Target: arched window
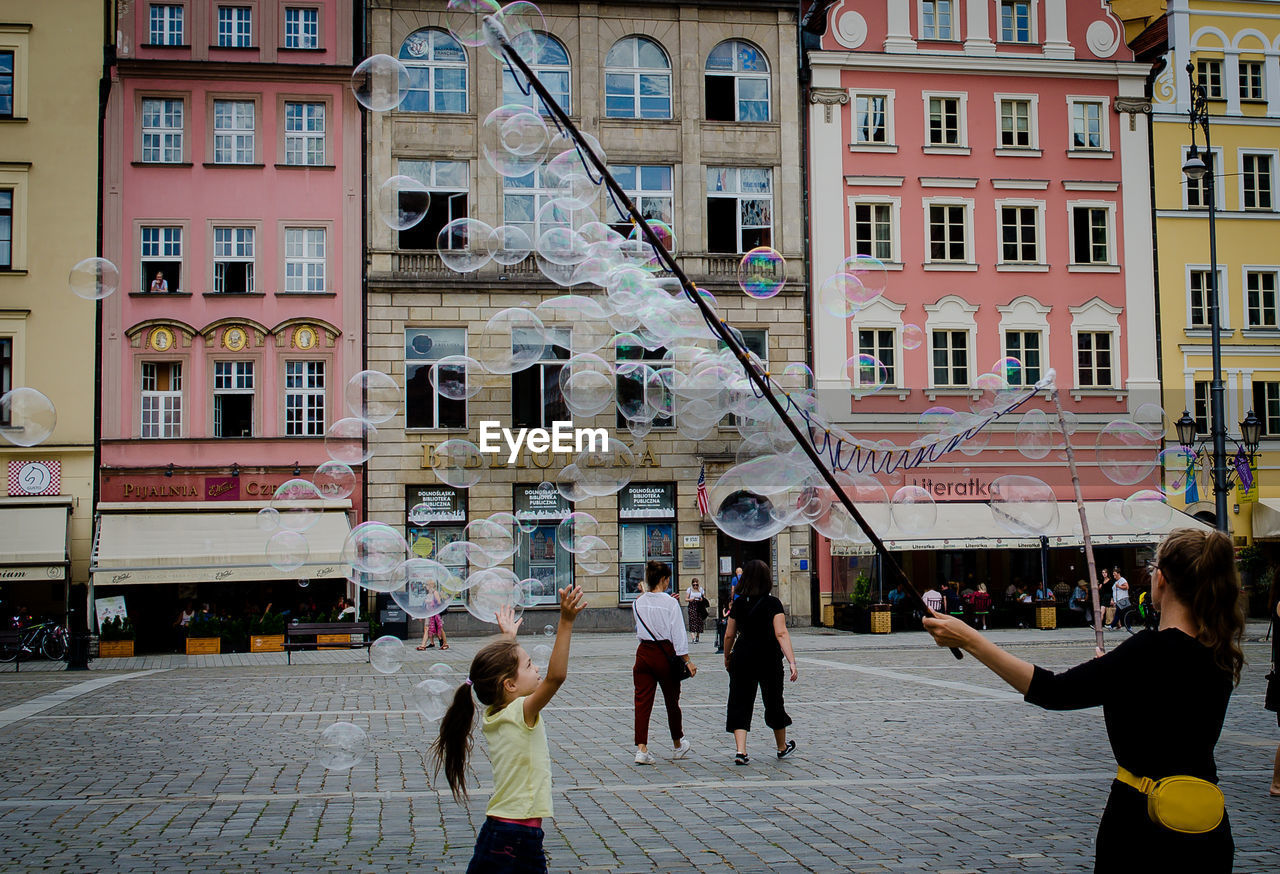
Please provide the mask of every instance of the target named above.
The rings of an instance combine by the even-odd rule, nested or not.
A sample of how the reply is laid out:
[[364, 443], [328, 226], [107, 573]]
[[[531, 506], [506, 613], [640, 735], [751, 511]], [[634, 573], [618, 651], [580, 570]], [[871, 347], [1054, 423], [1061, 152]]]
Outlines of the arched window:
[[768, 61], [761, 50], [743, 41], [730, 40], [721, 43], [712, 50], [706, 62], [705, 81], [706, 121], [768, 121], [770, 117], [770, 82]]
[[670, 62], [662, 48], [655, 41], [642, 37], [628, 37], [617, 41], [608, 53], [605, 63], [606, 118], [651, 118], [666, 119], [672, 117]]
[[400, 49], [399, 58], [407, 67], [410, 77], [410, 91], [398, 109], [407, 112], [467, 113], [467, 56], [461, 44], [445, 31], [430, 28], [417, 31], [407, 38]]
[[[572, 112], [570, 100], [570, 67], [568, 53], [563, 44], [553, 37], [544, 33], [529, 31], [517, 36], [511, 43], [534, 73], [565, 112]], [[517, 84], [516, 76], [508, 66], [503, 68], [503, 102], [507, 104], [518, 104], [537, 108], [544, 115], [548, 114], [534, 92], [525, 93]], [[520, 87], [529, 88], [521, 75]]]

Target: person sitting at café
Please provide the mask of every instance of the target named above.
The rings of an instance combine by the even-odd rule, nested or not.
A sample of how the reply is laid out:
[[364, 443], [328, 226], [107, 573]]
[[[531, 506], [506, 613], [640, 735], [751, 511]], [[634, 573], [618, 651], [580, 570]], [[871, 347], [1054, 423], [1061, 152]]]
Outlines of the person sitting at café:
[[943, 581], [941, 584], [941, 595], [943, 602], [945, 612], [950, 615], [959, 616], [963, 616], [963, 609], [959, 595], [954, 584], [950, 581]]
[[1081, 620], [1086, 626], [1092, 623], [1092, 612], [1086, 580], [1078, 580], [1068, 602], [1068, 606], [1077, 620]]

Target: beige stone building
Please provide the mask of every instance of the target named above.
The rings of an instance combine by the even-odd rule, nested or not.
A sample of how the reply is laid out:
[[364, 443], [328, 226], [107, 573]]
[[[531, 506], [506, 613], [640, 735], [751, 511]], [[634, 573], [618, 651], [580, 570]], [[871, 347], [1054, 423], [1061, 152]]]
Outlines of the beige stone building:
[[[496, 458], [470, 490], [454, 493], [443, 487], [430, 467], [434, 447], [451, 438], [479, 439], [479, 421], [547, 426], [556, 409], [556, 362], [578, 350], [549, 346], [542, 362], [514, 376], [492, 377], [482, 392], [464, 404], [437, 398], [426, 377], [433, 359], [478, 348], [486, 320], [505, 307], [529, 306], [566, 293], [603, 293], [583, 286], [566, 289], [544, 278], [531, 258], [508, 268], [493, 264], [463, 276], [446, 269], [435, 251], [439, 228], [461, 216], [537, 230], [536, 212], [548, 198], [537, 175], [511, 181], [494, 172], [479, 151], [483, 120], [499, 105], [527, 100], [487, 50], [461, 46], [449, 36], [442, 2], [382, 0], [370, 11], [370, 51], [400, 57], [411, 72], [411, 93], [398, 110], [369, 116], [368, 367], [391, 373], [406, 386], [405, 415], [379, 427], [368, 469], [368, 518], [398, 526], [424, 556], [458, 536], [464, 520], [520, 510], [538, 522], [514, 560], [517, 574], [546, 580], [546, 622], [553, 621], [554, 589], [572, 576], [589, 594], [588, 628], [628, 628], [636, 577], [649, 557], [671, 561], [681, 592], [697, 577], [709, 591], [726, 590], [734, 566], [754, 557], [771, 562], [780, 596], [794, 621], [808, 621], [810, 610], [809, 529], [786, 530], [767, 542], [746, 544], [726, 539], [696, 508], [696, 481], [703, 462], [709, 486], [733, 462], [740, 435], [725, 425], [700, 442], [683, 438], [673, 427], [656, 427], [639, 442], [617, 423], [613, 408], [576, 426], [604, 427], [636, 448], [637, 468], [632, 485], [616, 495], [578, 502], [571, 508], [595, 516], [613, 555], [604, 572], [590, 575], [555, 547], [555, 525], [570, 507], [545, 487], [570, 457], [523, 453], [514, 466]], [[717, 296], [722, 314], [774, 368], [807, 358], [795, 5], [769, 2], [738, 3], [542, 4], [546, 29], [538, 28], [535, 70], [583, 130], [599, 138], [612, 171], [648, 214], [663, 216], [674, 228], [679, 263], [694, 281]], [[426, 219], [410, 230], [396, 233], [376, 215], [378, 186], [395, 173], [419, 178], [433, 193]], [[775, 298], [756, 302], [735, 284], [742, 252], [769, 244], [787, 259], [787, 285]], [[603, 193], [595, 207], [602, 221], [612, 220]], [[472, 623], [465, 612], [447, 622], [454, 630]]]

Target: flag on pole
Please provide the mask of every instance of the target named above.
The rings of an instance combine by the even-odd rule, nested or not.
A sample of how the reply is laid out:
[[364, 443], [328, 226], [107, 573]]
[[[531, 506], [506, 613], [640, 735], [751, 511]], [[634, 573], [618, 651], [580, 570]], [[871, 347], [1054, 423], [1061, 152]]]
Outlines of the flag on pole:
[[702, 515], [708, 515], [710, 508], [705, 476], [705, 463], [703, 463], [698, 477], [696, 493], [697, 497], [697, 505], [699, 510]]
[[1190, 504], [1199, 502], [1200, 498], [1198, 490], [1197, 476], [1199, 472], [1198, 459], [1197, 455], [1191, 453], [1188, 458], [1185, 487], [1185, 503]]
[[1248, 457], [1243, 448], [1239, 448], [1234, 460], [1234, 464], [1242, 490], [1246, 492], [1251, 490], [1253, 482], [1253, 475], [1250, 466]]

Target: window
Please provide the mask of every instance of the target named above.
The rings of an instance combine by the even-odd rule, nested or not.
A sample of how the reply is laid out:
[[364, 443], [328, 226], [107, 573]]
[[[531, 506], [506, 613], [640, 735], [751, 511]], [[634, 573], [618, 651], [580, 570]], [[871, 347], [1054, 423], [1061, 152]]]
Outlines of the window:
[[888, 94], [856, 94], [854, 98], [853, 143], [863, 145], [879, 145], [889, 143]]
[[544, 168], [539, 168], [525, 176], [503, 179], [504, 190], [503, 211], [504, 224], [518, 227], [527, 233], [531, 242], [536, 245], [540, 235], [550, 228], [562, 224], [563, 213], [558, 211], [543, 212], [543, 207], [564, 195], [562, 189], [548, 188], [544, 180]]
[[929, 262], [967, 262], [966, 227], [966, 206], [957, 204], [930, 204], [928, 208], [929, 222]]
[[892, 203], [855, 203], [854, 208], [854, 254], [871, 256], [882, 261], [894, 261], [892, 226]]
[[0, 51], [0, 117], [7, 118], [12, 118], [14, 114], [14, 69], [15, 53], [11, 51]]
[[762, 51], [746, 42], [730, 40], [719, 44], [708, 55], [705, 71], [705, 117], [707, 121], [761, 122], [770, 120], [770, 90], [769, 65]]
[[252, 47], [252, 7], [219, 6], [218, 11], [218, 38], [217, 47], [244, 48]]
[[651, 561], [662, 561], [671, 568], [672, 578], [669, 591], [679, 591], [676, 581], [679, 566], [675, 559], [677, 522], [676, 517], [676, 488], [674, 483], [658, 483], [647, 481], [623, 487], [618, 493], [619, 543], [619, 603], [633, 602], [646, 588], [643, 584], [646, 562]]
[[431, 193], [427, 213], [417, 224], [398, 233], [398, 247], [402, 249], [435, 249], [441, 229], [454, 220], [468, 215], [469, 168], [467, 162], [402, 160], [398, 160], [398, 172], [424, 183]]
[[928, 40], [953, 40], [952, 5], [951, 0], [922, 0], [920, 7], [920, 38]]
[[1000, 103], [1000, 146], [1006, 148], [1030, 148], [1034, 146], [1031, 126], [1032, 102], [1026, 99], [1002, 99]]
[[1001, 263], [1039, 263], [1038, 236], [1038, 209], [1033, 206], [1002, 206], [1000, 210], [1001, 232]]
[[[1254, 398], [1253, 407], [1256, 413], [1263, 423], [1263, 434], [1269, 436], [1280, 435], [1280, 382], [1253, 382], [1253, 389]], [[1206, 426], [1205, 432], [1209, 431]]]
[[[617, 411], [616, 426], [619, 430], [626, 428], [629, 422], [623, 410], [642, 412], [645, 422], [651, 420], [654, 428], [674, 428], [673, 416], [656, 414], [671, 409], [674, 401], [670, 385], [653, 373], [671, 365], [665, 358], [667, 350], [664, 346], [651, 350], [640, 345], [619, 345], [615, 347], [616, 370], [615, 389]], [[660, 382], [662, 386], [660, 399], [655, 406], [654, 399], [655, 386]]]
[[[1205, 163], [1207, 171], [1203, 177], [1197, 180], [1189, 179], [1183, 174], [1183, 183], [1186, 187], [1186, 203], [1188, 208], [1207, 208], [1209, 204], [1209, 192], [1210, 178], [1215, 174], [1216, 152], [1207, 152], [1200, 150], [1197, 156]], [[1190, 149], [1184, 149], [1184, 163], [1190, 156]], [[1220, 207], [1220, 203], [1214, 205]]]
[[1072, 208], [1073, 246], [1073, 263], [1079, 265], [1103, 265], [1110, 264], [1109, 224], [1109, 210], [1104, 207], [1086, 207], [1078, 206]]
[[1108, 388], [1114, 386], [1111, 356], [1111, 346], [1112, 334], [1104, 332], [1091, 332], [1083, 331], [1077, 334], [1077, 348], [1078, 386], [1082, 388]]
[[[526, 31], [511, 42], [538, 78], [565, 112], [572, 112], [570, 100], [570, 65], [568, 52], [560, 42], [549, 35], [533, 31]], [[505, 66], [502, 73], [503, 87], [503, 103], [508, 104], [518, 104], [535, 108], [544, 115], [549, 113], [533, 92], [525, 93], [530, 87], [521, 75], [519, 82], [509, 66]]]
[[465, 113], [468, 107], [467, 94], [467, 57], [463, 46], [446, 31], [435, 29], [424, 29], [411, 34], [400, 48], [399, 57], [409, 71], [409, 89], [404, 100], [397, 108], [403, 112]]
[[1243, 209], [1271, 210], [1273, 205], [1272, 188], [1272, 159], [1270, 155], [1245, 153], [1242, 157]]
[[1207, 270], [1190, 270], [1189, 275], [1189, 292], [1190, 298], [1189, 327], [1196, 328], [1207, 328], [1211, 325], [1209, 309], [1211, 298], [1211, 273]]
[[[440, 394], [433, 383], [431, 372], [433, 366], [442, 359], [466, 354], [466, 332], [464, 328], [440, 327], [405, 327], [406, 429], [466, 428], [467, 404], [466, 399], [457, 399]], [[462, 368], [438, 368], [436, 384], [450, 379], [464, 386], [468, 375]], [[462, 395], [465, 391], [448, 391], [450, 395]]]
[[756, 247], [772, 245], [772, 203], [771, 170], [762, 168], [722, 168], [708, 167], [707, 172], [707, 207], [708, 251], [712, 253], [744, 253]]
[[285, 11], [285, 35], [284, 48], [289, 49], [315, 49], [319, 47], [319, 10], [315, 8], [296, 8], [288, 7]]
[[182, 99], [143, 99], [142, 104], [142, 161], [156, 163], [182, 163], [184, 155], [184, 107]]
[[[738, 331], [743, 346], [762, 371], [768, 371], [768, 329], [758, 329], [746, 328]], [[721, 427], [735, 427], [739, 419], [731, 412], [720, 421]], [[663, 389], [663, 402], [668, 406], [672, 406], [674, 402], [673, 394], [668, 386]], [[671, 366], [670, 362], [653, 360], [649, 363], [656, 369], [667, 368]], [[665, 417], [657, 417], [654, 425], [669, 426], [672, 419]], [[717, 352], [724, 354], [729, 347], [721, 340], [716, 341]], [[651, 354], [647, 353], [642, 356], [648, 358], [652, 355], [660, 357], [666, 353], [664, 348]], [[633, 387], [638, 389], [638, 380], [632, 383]], [[670, 381], [663, 378], [664, 386]], [[621, 361], [623, 356], [618, 356]]]
[[225, 164], [253, 164], [255, 159], [254, 136], [254, 101], [214, 100], [214, 163]]
[[229, 228], [214, 228], [214, 293], [251, 294], [254, 290], [254, 227]]
[[1240, 61], [1238, 65], [1239, 79], [1239, 96], [1241, 100], [1252, 101], [1261, 101], [1265, 99], [1265, 95], [1263, 73], [1264, 67], [1262, 62], [1252, 61]]
[[325, 361], [285, 361], [285, 436], [325, 436], [325, 424]]
[[214, 363], [213, 413], [213, 436], [217, 438], [252, 437], [254, 382], [252, 361], [219, 361]]
[[1273, 271], [1247, 271], [1245, 279], [1246, 291], [1247, 327], [1254, 328], [1280, 328], [1280, 319], [1277, 312], [1277, 273]]
[[0, 270], [11, 270], [13, 265], [12, 256], [13, 228], [13, 189], [0, 189]]
[[[885, 384], [891, 386], [897, 385], [895, 362], [896, 338], [894, 329], [859, 329], [857, 333], [857, 354], [870, 354], [885, 367]], [[849, 374], [855, 383], [854, 390], [863, 387], [857, 381], [863, 375], [863, 369], [856, 367], [849, 367]], [[877, 386], [869, 385], [864, 387], [874, 390]]]
[[[610, 167], [611, 172], [646, 220], [660, 220], [674, 228], [673, 207], [673, 167], [660, 165], [624, 165]], [[615, 231], [629, 237], [632, 230], [631, 218], [622, 216], [610, 197], [606, 202], [607, 222]]]
[[1042, 377], [1041, 343], [1042, 333], [1037, 331], [1006, 331], [1005, 336], [1005, 356], [1015, 358], [1022, 364], [1021, 368], [1006, 369], [1004, 375], [1011, 386], [1015, 387], [1035, 385]]
[[1222, 80], [1222, 61], [1218, 59], [1201, 59], [1196, 61], [1197, 79], [1197, 84], [1205, 89], [1207, 99], [1224, 99]]
[[932, 332], [933, 382], [935, 387], [967, 387], [969, 383], [968, 346], [968, 332], [957, 330], [935, 330]]
[[173, 5], [151, 4], [149, 10], [149, 43], [153, 45], [165, 45], [176, 46], [184, 44], [183, 25], [184, 7], [180, 5]]
[[308, 165], [313, 166], [324, 165], [326, 160], [325, 147], [326, 108], [324, 103], [298, 102], [285, 102], [285, 163], [289, 165]]
[[140, 291], [148, 291], [158, 274], [170, 293], [180, 291], [182, 280], [182, 227], [142, 227], [140, 231], [141, 251]]
[[1100, 101], [1075, 101], [1071, 103], [1072, 121], [1072, 131], [1071, 150], [1100, 150], [1105, 148], [1102, 125], [1103, 105]]
[[664, 119], [672, 117], [672, 85], [669, 60], [660, 46], [651, 40], [641, 37], [629, 37], [616, 42], [605, 59], [605, 115], [612, 118], [653, 118]]
[[[9, 337], [0, 337], [0, 397], [12, 389], [13, 371], [13, 340]], [[11, 425], [10, 410], [8, 406], [0, 408], [0, 427], [7, 427]]]
[[141, 362], [141, 438], [180, 438], [182, 427], [182, 366], [180, 362]]
[[1030, 0], [1001, 0], [999, 9], [1000, 21], [1000, 38], [1001, 42], [1028, 43], [1033, 41], [1031, 6]]
[[558, 544], [559, 525], [572, 510], [572, 506], [555, 490], [539, 490], [537, 486], [520, 484], [514, 487], [514, 508], [517, 519], [532, 530], [518, 538], [519, 546], [513, 558], [512, 568], [519, 579], [535, 579], [527, 604], [556, 604], [558, 589], [573, 586], [574, 566], [573, 554]]
[[326, 263], [325, 259], [326, 233], [325, 228], [285, 228], [285, 292], [322, 292], [326, 290]]
[[928, 102], [929, 111], [928, 120], [928, 146], [958, 146], [962, 144], [960, 129], [961, 100], [957, 97], [929, 97]]
[[569, 421], [571, 417], [561, 389], [560, 376], [564, 361], [571, 357], [569, 329], [565, 328], [550, 329], [547, 339], [541, 335], [516, 329], [512, 334], [513, 347], [541, 345], [543, 350], [540, 360], [529, 367], [512, 375], [512, 427], [550, 428], [555, 421]]
[[1210, 404], [1210, 393], [1211, 383], [1207, 381], [1195, 381], [1193, 387], [1194, 396], [1193, 401], [1193, 416], [1195, 423], [1196, 434], [1208, 434], [1210, 430], [1210, 418], [1209, 414]]

